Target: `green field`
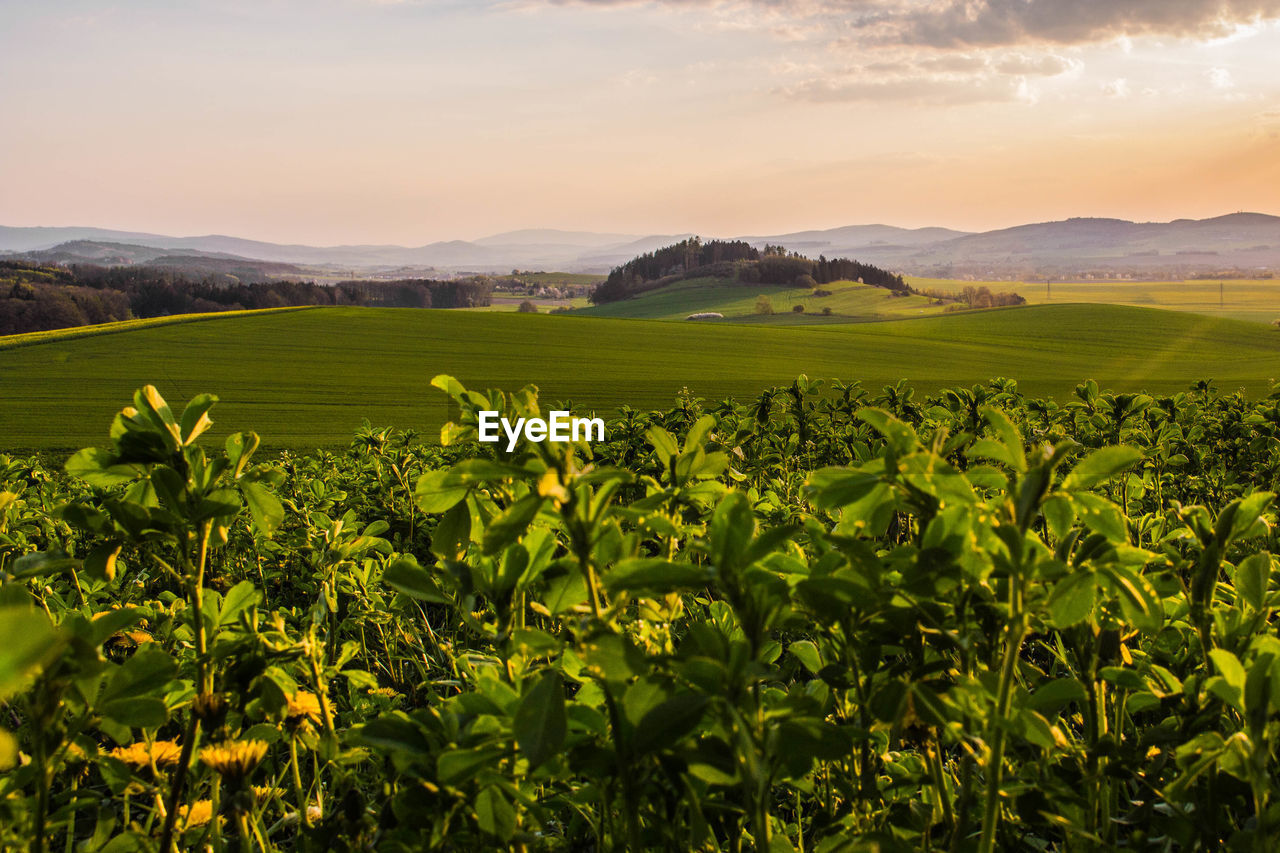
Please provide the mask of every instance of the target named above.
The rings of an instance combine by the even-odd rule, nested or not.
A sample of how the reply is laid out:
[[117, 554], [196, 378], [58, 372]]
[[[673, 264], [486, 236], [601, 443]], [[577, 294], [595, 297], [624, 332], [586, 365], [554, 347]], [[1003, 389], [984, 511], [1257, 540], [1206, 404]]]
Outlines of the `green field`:
[[[760, 284], [747, 284], [720, 278], [699, 278], [679, 282], [634, 298], [589, 308], [578, 312], [585, 316], [684, 321], [692, 313], [715, 312], [723, 314], [728, 321], [761, 322], [780, 325], [826, 323], [846, 323], [852, 320], [873, 320], [925, 316], [942, 312], [942, 308], [921, 297], [893, 297], [886, 289], [844, 281], [824, 285], [820, 288], [831, 292], [830, 296], [814, 297], [812, 289]], [[775, 314], [764, 317], [756, 313], [756, 302], [762, 295], [770, 298]], [[830, 308], [833, 316], [822, 316], [823, 308]], [[806, 309], [799, 315], [793, 310], [799, 304]]]
[[537, 307], [539, 313], [547, 313], [556, 308], [564, 308], [577, 309], [589, 306], [589, 301], [583, 297], [579, 297], [567, 299], [557, 299], [533, 296], [512, 296], [505, 294], [495, 294], [491, 299], [491, 304], [487, 306], [459, 309], [452, 309], [474, 312], [517, 312], [520, 305], [525, 301], [532, 301]]
[[592, 286], [601, 282], [605, 279], [606, 275], [591, 273], [536, 272], [528, 273], [522, 272], [517, 275], [507, 275], [494, 277], [499, 282], [509, 282], [518, 281], [528, 284], [559, 287], [568, 286]]
[[1213, 378], [1221, 388], [1266, 392], [1270, 377], [1280, 377], [1280, 334], [1254, 324], [1138, 308], [1068, 305], [976, 312], [914, 320], [803, 328], [629, 321], [583, 317], [399, 309], [323, 308], [287, 313], [250, 313], [179, 325], [146, 325], [116, 334], [76, 337], [82, 330], [7, 351], [0, 338], [0, 448], [68, 447], [104, 441], [107, 421], [142, 384], [153, 383], [172, 401], [206, 391], [219, 395], [218, 433], [253, 428], [272, 446], [308, 446], [346, 441], [362, 419], [409, 428], [434, 429], [446, 418], [445, 396], [428, 385], [436, 373], [453, 373], [471, 387], [518, 388], [529, 382], [542, 387], [544, 400], [571, 400], [577, 411], [664, 407], [683, 386], [704, 397], [750, 396], [766, 385], [788, 382], [798, 374], [861, 380], [872, 388], [906, 378], [925, 390], [1009, 375], [1027, 392], [1063, 396], [1088, 377], [1114, 389], [1181, 390], [1199, 378]]
[[958, 292], [969, 286], [989, 288], [993, 292], [1016, 292], [1032, 304], [1094, 303], [1148, 307], [1191, 312], [1256, 322], [1270, 323], [1280, 317], [1280, 280], [1242, 279], [1149, 282], [1143, 281], [1054, 282], [1046, 288], [1046, 282], [970, 281], [908, 277], [908, 282], [917, 289], [934, 289], [945, 292]]

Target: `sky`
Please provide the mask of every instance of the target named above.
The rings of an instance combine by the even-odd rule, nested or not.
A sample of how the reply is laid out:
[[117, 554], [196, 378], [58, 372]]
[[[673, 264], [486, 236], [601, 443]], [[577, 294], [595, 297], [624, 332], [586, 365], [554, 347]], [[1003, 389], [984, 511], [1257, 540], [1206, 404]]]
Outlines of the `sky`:
[[193, 0], [153, 2], [3, 0], [0, 17], [0, 225], [93, 225], [184, 236], [219, 233], [280, 242], [425, 244], [531, 227], [638, 234], [754, 235], [872, 223], [981, 230], [1076, 216], [1105, 216], [1147, 221], [1208, 217], [1243, 210], [1280, 214], [1280, 0], [418, 0]]

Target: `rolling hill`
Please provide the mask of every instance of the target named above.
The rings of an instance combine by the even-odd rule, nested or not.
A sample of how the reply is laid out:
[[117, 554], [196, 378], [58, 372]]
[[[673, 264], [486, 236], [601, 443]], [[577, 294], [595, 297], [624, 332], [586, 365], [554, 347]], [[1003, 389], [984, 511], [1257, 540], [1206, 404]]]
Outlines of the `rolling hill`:
[[[756, 245], [781, 244], [810, 256], [847, 257], [917, 275], [988, 274], [1025, 274], [1028, 270], [1067, 273], [1083, 270], [1215, 271], [1219, 269], [1280, 268], [1280, 217], [1256, 213], [1236, 213], [1202, 220], [1181, 219], [1165, 223], [1138, 223], [1120, 219], [1079, 218], [973, 233], [935, 227], [910, 229], [884, 225], [859, 225], [737, 238]], [[503, 273], [511, 268], [603, 272], [635, 256], [692, 235], [636, 235], [539, 229], [506, 232], [474, 240], [440, 241], [413, 247], [389, 245], [344, 245], [324, 247], [272, 243], [219, 235], [179, 237], [91, 228], [0, 227], [0, 250], [19, 253], [48, 249], [65, 242], [82, 240], [140, 245], [157, 249], [224, 253], [271, 262], [340, 267], [348, 269], [410, 266]]]
[[[943, 310], [926, 298], [917, 296], [896, 297], [884, 288], [844, 281], [822, 285], [821, 290], [830, 292], [829, 296], [815, 297], [811, 288], [742, 283], [718, 278], [708, 277], [685, 280], [629, 299], [579, 309], [574, 312], [583, 316], [683, 321], [692, 313], [713, 312], [723, 314], [726, 322], [768, 323], [782, 325], [803, 325], [889, 319], [934, 314]], [[769, 299], [774, 311], [773, 315], [763, 316], [756, 311], [757, 301], [762, 297]], [[802, 314], [793, 310], [797, 305], [805, 308]], [[829, 307], [831, 314], [826, 317], [822, 312]]]
[[809, 328], [655, 322], [584, 317], [393, 309], [325, 308], [275, 313], [248, 313], [179, 324], [121, 324], [107, 334], [49, 334], [39, 343], [6, 350], [0, 338], [0, 448], [65, 448], [104, 442], [107, 422], [138, 386], [153, 382], [174, 403], [206, 391], [221, 396], [215, 435], [251, 428], [269, 445], [302, 447], [346, 442], [361, 419], [433, 432], [447, 416], [444, 396], [427, 384], [436, 373], [452, 373], [471, 387], [517, 389], [530, 382], [541, 387], [544, 401], [571, 400], [577, 412], [668, 406], [682, 386], [703, 398], [750, 397], [769, 384], [789, 383], [797, 374], [860, 380], [872, 389], [905, 378], [925, 390], [1005, 376], [1015, 378], [1024, 392], [1068, 397], [1075, 385], [1089, 377], [1112, 389], [1176, 392], [1203, 378], [1214, 378], [1219, 387], [1265, 394], [1271, 377], [1280, 377], [1280, 335], [1259, 325], [1149, 309], [1091, 305], [1060, 305], [976, 312], [920, 319]]

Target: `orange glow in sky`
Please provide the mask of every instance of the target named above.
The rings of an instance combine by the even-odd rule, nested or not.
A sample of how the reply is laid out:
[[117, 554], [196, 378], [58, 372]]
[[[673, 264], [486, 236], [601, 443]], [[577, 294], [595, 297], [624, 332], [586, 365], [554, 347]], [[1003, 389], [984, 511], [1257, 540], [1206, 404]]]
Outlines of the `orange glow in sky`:
[[363, 0], [58, 3], [13, 0], [0, 7], [0, 107], [7, 119], [0, 140], [0, 225], [89, 225], [181, 235], [223, 233], [281, 242], [410, 244], [533, 227], [635, 233], [762, 234], [872, 222], [975, 230], [1074, 216], [1111, 216], [1142, 220], [1209, 217], [1243, 209], [1280, 214], [1280, 0], [1031, 0], [1022, 4], [920, 0], [581, 0], [367, 2]]

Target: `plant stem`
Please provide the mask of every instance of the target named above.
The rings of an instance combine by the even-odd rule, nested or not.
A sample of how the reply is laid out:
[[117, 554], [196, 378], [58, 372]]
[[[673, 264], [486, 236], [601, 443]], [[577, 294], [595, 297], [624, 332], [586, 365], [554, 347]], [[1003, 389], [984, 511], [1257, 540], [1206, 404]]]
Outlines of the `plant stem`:
[[[996, 711], [990, 727], [988, 741], [991, 747], [988, 759], [986, 793], [979, 849], [979, 853], [990, 853], [994, 850], [999, 814], [999, 798], [1003, 767], [1003, 756], [1006, 738], [1006, 724], [1011, 700], [1016, 664], [1027, 629], [1025, 615], [1017, 613], [1008, 628], [1007, 643], [999, 682]], [[1017, 585], [1017, 579], [1011, 578], [1009, 583]]]

